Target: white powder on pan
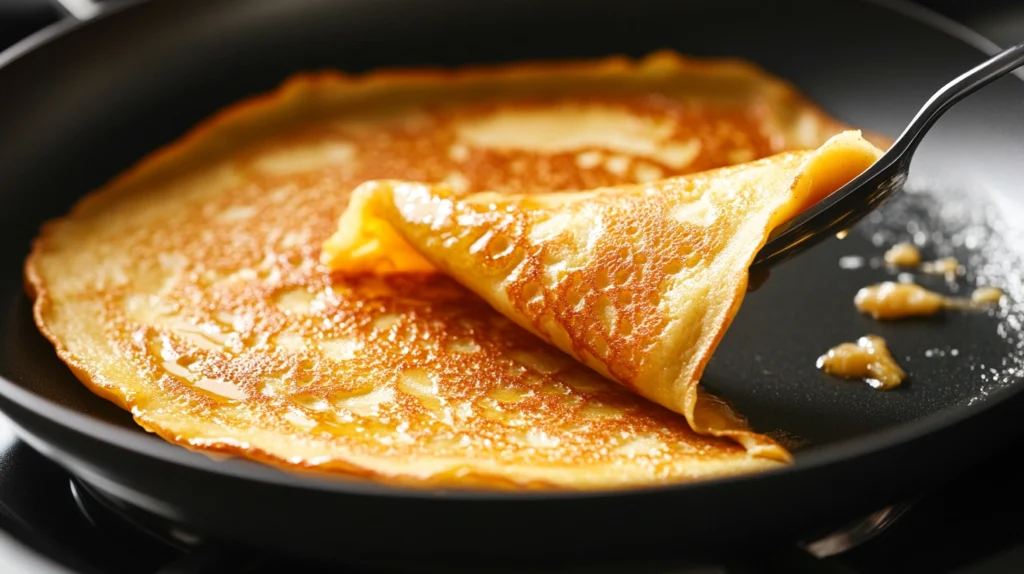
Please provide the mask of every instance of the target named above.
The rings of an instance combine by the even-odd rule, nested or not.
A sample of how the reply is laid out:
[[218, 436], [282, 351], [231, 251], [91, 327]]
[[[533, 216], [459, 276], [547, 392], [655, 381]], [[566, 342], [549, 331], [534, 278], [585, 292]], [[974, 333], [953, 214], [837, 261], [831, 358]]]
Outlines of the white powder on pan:
[[985, 364], [982, 359], [960, 351], [951, 355], [970, 362], [970, 369], [981, 383], [975, 396], [969, 400], [968, 405], [976, 403], [993, 392], [1012, 384], [1024, 384], [1024, 207], [1018, 202], [982, 189], [950, 189], [947, 184], [912, 177], [903, 192], [879, 210], [870, 214], [856, 229], [875, 244], [890, 244], [910, 238], [914, 243], [930, 250], [936, 258], [953, 257], [963, 264], [966, 272], [958, 281], [959, 285], [948, 285], [969, 293], [975, 287], [998, 287], [1006, 294], [1001, 304], [987, 311], [995, 320], [994, 329], [1009, 350], [994, 364]]

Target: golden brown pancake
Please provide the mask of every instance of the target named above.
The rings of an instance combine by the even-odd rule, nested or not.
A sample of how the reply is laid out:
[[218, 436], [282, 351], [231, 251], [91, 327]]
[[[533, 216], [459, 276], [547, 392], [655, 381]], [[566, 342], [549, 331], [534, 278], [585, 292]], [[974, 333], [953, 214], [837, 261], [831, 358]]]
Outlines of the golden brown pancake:
[[325, 242], [322, 260], [334, 269], [358, 273], [430, 272], [432, 266], [457, 280], [511, 320], [609, 378], [670, 409], [685, 415], [696, 432], [735, 438], [753, 454], [786, 459], [777, 443], [727, 419], [700, 417], [698, 384], [702, 371], [739, 307], [748, 283], [748, 267], [772, 229], [841, 187], [875, 162], [882, 153], [853, 131], [835, 136], [817, 150], [777, 154], [758, 161], [652, 182], [577, 192], [518, 195], [478, 193], [458, 198], [449, 185], [394, 181], [367, 182], [358, 188], [334, 235]]
[[321, 243], [331, 235], [353, 189], [367, 180], [387, 178], [446, 183], [459, 192], [525, 193], [589, 188], [657, 179], [821, 144], [842, 128], [785, 84], [740, 61], [693, 61], [663, 53], [637, 62], [625, 58], [452, 71], [383, 72], [360, 77], [327, 74], [299, 76], [274, 93], [230, 108], [78, 203], [68, 215], [45, 226], [26, 265], [37, 324], [69, 367], [91, 390], [129, 410], [139, 425], [174, 443], [206, 452], [228, 453], [278, 465], [416, 485], [599, 488], [684, 481], [774, 468], [781, 462], [751, 455], [730, 440], [695, 434], [684, 418], [596, 374], [507, 319], [457, 283], [436, 274], [405, 274], [386, 278], [334, 276], [319, 260]]

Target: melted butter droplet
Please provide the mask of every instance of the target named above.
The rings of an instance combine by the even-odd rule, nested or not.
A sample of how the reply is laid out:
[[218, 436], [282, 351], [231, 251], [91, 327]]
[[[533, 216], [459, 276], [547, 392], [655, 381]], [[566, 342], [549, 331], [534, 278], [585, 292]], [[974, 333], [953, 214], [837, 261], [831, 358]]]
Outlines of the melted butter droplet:
[[905, 371], [898, 365], [888, 349], [886, 342], [880, 336], [868, 335], [859, 338], [856, 343], [843, 343], [831, 349], [817, 359], [816, 366], [827, 373], [849, 379], [861, 379], [874, 388], [880, 390], [887, 390], [900, 385], [907, 376]]
[[943, 275], [950, 279], [964, 272], [957, 259], [950, 257], [940, 259], [921, 264], [921, 271], [925, 273], [937, 275]]
[[896, 319], [915, 316], [930, 316], [936, 314], [947, 306], [947, 298], [915, 284], [909, 283], [898, 283], [889, 281], [866, 287], [859, 290], [854, 299], [854, 304], [860, 312], [869, 314], [876, 319]]
[[947, 297], [912, 283], [913, 277], [905, 277], [902, 273], [899, 282], [885, 282], [860, 289], [854, 299], [854, 303], [859, 311], [880, 320], [891, 320], [912, 317], [923, 317], [935, 315], [944, 309], [952, 309], [964, 311], [978, 311], [999, 303], [1002, 299], [1003, 293], [1000, 289], [991, 287], [982, 287], [975, 289], [970, 298]]
[[1003, 296], [1003, 292], [1001, 289], [992, 287], [979, 287], [972, 292], [971, 297], [971, 302], [977, 304], [998, 304], [1001, 300]]
[[887, 264], [904, 267], [913, 267], [919, 265], [921, 261], [921, 253], [913, 243], [904, 242], [893, 245], [884, 255], [884, 259]]

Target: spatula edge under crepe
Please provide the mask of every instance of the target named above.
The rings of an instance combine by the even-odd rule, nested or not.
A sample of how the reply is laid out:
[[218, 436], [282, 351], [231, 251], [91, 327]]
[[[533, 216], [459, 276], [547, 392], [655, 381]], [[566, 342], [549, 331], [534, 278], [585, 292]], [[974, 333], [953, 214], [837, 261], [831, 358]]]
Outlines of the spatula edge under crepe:
[[336, 231], [323, 245], [322, 262], [341, 273], [444, 272], [478, 295], [505, 316], [605, 376], [684, 416], [696, 432], [733, 438], [755, 456], [791, 461], [789, 453], [769, 437], [751, 431], [742, 417], [698, 386], [703, 370], [741, 304], [748, 282], [748, 266], [774, 228], [850, 181], [883, 153], [852, 130], [835, 135], [818, 149], [784, 153], [743, 164], [654, 182], [585, 191], [513, 196], [482, 192], [459, 197], [448, 186], [402, 181], [371, 181], [359, 186]]

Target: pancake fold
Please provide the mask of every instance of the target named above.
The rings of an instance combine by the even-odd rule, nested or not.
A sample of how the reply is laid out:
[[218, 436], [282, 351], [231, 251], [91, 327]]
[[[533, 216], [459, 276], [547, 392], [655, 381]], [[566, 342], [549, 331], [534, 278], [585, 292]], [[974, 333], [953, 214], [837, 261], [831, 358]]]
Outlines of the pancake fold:
[[695, 432], [733, 438], [755, 455], [788, 461], [790, 455], [771, 439], [753, 432], [721, 402], [705, 395], [698, 386], [700, 375], [741, 304], [748, 282], [748, 267], [774, 227], [790, 219], [853, 179], [879, 158], [882, 152], [851, 130], [837, 135], [816, 150], [783, 153], [750, 163], [652, 182], [586, 191], [512, 196], [484, 192], [460, 197], [448, 186], [396, 181], [371, 181], [358, 188], [334, 235], [324, 243], [322, 261], [336, 271], [379, 274], [441, 270], [481, 297], [500, 313], [597, 372], [686, 417]]

